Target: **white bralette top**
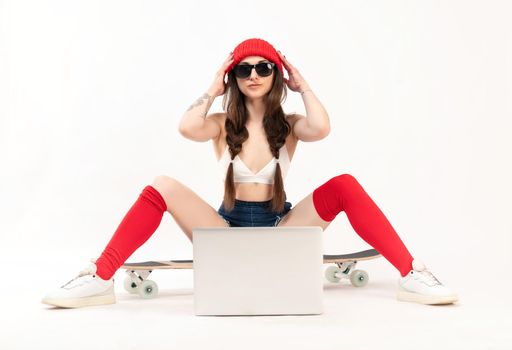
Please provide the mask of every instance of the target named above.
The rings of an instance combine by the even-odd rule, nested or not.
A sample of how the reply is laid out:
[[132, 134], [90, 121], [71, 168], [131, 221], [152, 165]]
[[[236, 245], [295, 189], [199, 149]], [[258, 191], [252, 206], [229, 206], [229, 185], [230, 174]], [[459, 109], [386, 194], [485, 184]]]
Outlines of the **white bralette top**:
[[[286, 146], [284, 144], [279, 151], [279, 160], [274, 157], [269, 163], [256, 173], [253, 173], [245, 164], [238, 155], [233, 159], [234, 182], [237, 183], [255, 183], [272, 184], [274, 183], [274, 179], [277, 161], [279, 161], [283, 179], [286, 177], [290, 165], [290, 161]], [[220, 169], [222, 182], [224, 182], [228, 167], [230, 163], [231, 159], [228, 146], [226, 146], [225, 150], [218, 163]]]

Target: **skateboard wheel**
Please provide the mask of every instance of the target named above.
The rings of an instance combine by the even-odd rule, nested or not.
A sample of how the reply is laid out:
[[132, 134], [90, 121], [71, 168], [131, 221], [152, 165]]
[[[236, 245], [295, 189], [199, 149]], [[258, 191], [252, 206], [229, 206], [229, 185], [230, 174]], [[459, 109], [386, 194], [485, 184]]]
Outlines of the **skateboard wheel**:
[[137, 293], [138, 287], [139, 285], [135, 282], [134, 282], [130, 276], [127, 276], [124, 280], [124, 288], [128, 293], [133, 294]]
[[341, 274], [341, 270], [336, 266], [329, 266], [325, 271], [325, 276], [327, 280], [333, 283], [338, 283], [341, 279], [341, 277], [339, 277]]
[[369, 281], [369, 277], [367, 272], [363, 270], [355, 270], [351, 272], [350, 277], [350, 281], [353, 286], [357, 287], [361, 287], [365, 286], [368, 282]]
[[156, 283], [154, 281], [150, 280], [144, 280], [140, 285], [138, 289], [138, 292], [141, 297], [147, 299], [153, 298], [157, 296], [158, 292], [158, 287]]

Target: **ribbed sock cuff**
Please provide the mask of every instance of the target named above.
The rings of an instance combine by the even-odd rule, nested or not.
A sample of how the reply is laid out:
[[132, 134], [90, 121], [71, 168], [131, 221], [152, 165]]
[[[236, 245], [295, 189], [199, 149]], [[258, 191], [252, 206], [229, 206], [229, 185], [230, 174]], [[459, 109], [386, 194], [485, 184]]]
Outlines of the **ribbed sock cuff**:
[[154, 205], [161, 211], [163, 212], [167, 210], [167, 206], [165, 201], [161, 194], [153, 187], [151, 185], [147, 185], [139, 196], [147, 200]]

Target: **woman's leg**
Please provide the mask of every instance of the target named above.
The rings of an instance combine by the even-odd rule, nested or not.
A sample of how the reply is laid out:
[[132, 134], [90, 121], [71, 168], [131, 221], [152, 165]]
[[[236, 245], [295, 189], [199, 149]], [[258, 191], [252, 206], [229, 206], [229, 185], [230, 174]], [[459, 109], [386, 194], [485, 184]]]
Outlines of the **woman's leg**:
[[222, 217], [210, 206], [189, 189], [174, 179], [164, 176], [158, 176], [150, 186], [146, 186], [123, 219], [98, 260], [83, 270], [74, 278], [59, 288], [50, 292], [42, 299], [42, 303], [59, 307], [72, 308], [96, 305], [104, 305], [116, 303], [113, 276], [118, 268], [126, 261], [135, 250], [147, 241], [159, 226], [165, 211], [170, 213], [191, 241], [192, 237], [192, 228], [204, 226], [229, 226]]
[[354, 177], [348, 174], [342, 174], [331, 179], [316, 189], [299, 203], [279, 222], [278, 226], [321, 226], [324, 230], [329, 224], [341, 211], [345, 212], [349, 221], [356, 232], [360, 237], [377, 250], [404, 276], [412, 269], [413, 258], [385, 216]]
[[450, 304], [458, 301], [458, 296], [453, 291], [442, 284], [420, 261], [413, 258], [385, 216], [353, 176], [346, 174], [335, 177], [316, 189], [287, 213], [279, 222], [278, 226], [321, 226], [324, 230], [340, 211], [344, 211], [355, 231], [368, 243], [376, 249], [391, 263], [395, 266], [402, 276], [399, 280], [399, 287], [397, 295], [398, 300], [416, 302], [426, 304]]
[[105, 280], [110, 279], [118, 269], [133, 253], [137, 249], [149, 239], [159, 226], [165, 211], [169, 212], [188, 238], [192, 241], [192, 228], [207, 226], [229, 226], [217, 212], [217, 211], [186, 186], [174, 179], [167, 176], [157, 176], [151, 186], [146, 186], [123, 219], [100, 257], [96, 262], [98, 276]]

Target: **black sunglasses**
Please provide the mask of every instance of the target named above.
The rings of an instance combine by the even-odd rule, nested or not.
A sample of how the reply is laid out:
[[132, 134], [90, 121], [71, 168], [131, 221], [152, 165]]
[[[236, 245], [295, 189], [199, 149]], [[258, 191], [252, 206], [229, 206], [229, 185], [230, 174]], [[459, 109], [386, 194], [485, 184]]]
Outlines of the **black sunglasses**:
[[266, 77], [271, 75], [273, 71], [275, 64], [271, 62], [263, 62], [252, 65], [246, 64], [242, 64], [236, 65], [233, 69], [235, 76], [239, 78], [246, 78], [250, 76], [253, 68], [255, 68], [257, 74], [262, 77]]

